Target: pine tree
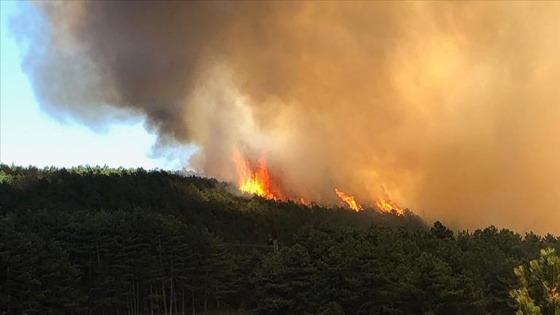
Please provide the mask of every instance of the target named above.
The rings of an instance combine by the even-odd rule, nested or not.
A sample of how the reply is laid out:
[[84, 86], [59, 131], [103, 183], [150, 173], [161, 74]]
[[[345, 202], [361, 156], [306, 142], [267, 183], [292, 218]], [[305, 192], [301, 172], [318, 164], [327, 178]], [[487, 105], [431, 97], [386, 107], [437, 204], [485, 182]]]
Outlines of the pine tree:
[[522, 264], [514, 269], [514, 273], [518, 278], [520, 288], [511, 290], [510, 295], [516, 301], [518, 309], [516, 315], [560, 315], [560, 259], [556, 254], [554, 248], [547, 248], [540, 251], [540, 258], [535, 260], [530, 261], [528, 272]]

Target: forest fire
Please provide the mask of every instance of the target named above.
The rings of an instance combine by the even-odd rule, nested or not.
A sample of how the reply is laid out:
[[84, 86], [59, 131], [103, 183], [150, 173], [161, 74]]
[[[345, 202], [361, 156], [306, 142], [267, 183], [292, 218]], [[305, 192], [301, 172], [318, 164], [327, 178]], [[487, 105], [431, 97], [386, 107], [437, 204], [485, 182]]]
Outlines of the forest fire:
[[355, 198], [352, 196], [350, 196], [339, 190], [335, 188], [335, 191], [339, 198], [347, 204], [350, 208], [351, 209], [357, 211], [363, 210], [362, 206], [356, 202]]
[[257, 161], [256, 165], [243, 157], [241, 155], [237, 149], [233, 149], [233, 159], [236, 165], [238, 181], [238, 187], [240, 191], [251, 194], [257, 195], [264, 198], [276, 200], [278, 199], [271, 189], [271, 181], [264, 157], [262, 154]]
[[[278, 185], [273, 183], [263, 154], [261, 154], [257, 160], [252, 160], [243, 156], [235, 147], [232, 152], [232, 156], [235, 163], [237, 174], [237, 187], [242, 192], [255, 195], [272, 200], [291, 200], [302, 205], [311, 206], [311, 201], [302, 197], [292, 198], [288, 198], [283, 194], [278, 192]], [[379, 212], [392, 213], [402, 217], [404, 210], [389, 198], [384, 191], [385, 197], [376, 200], [374, 206]], [[363, 210], [362, 205], [356, 201], [355, 197], [347, 194], [335, 188], [336, 195], [351, 209], [355, 211], [359, 211]]]

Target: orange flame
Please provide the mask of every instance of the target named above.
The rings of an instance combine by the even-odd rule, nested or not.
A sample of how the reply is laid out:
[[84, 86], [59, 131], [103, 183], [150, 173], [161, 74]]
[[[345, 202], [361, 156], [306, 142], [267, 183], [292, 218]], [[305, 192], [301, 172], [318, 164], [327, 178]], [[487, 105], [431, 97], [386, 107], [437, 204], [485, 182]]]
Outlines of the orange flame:
[[350, 196], [339, 190], [335, 188], [335, 191], [339, 198], [347, 204], [350, 208], [351, 209], [357, 211], [363, 210], [362, 206], [356, 202], [355, 198], [352, 196]]
[[395, 213], [399, 216], [403, 216], [404, 214], [404, 210], [390, 199], [386, 198], [375, 202], [375, 205], [377, 209], [381, 212]]
[[[277, 194], [278, 190], [272, 187], [278, 187], [273, 184], [263, 155], [261, 154], [256, 161], [252, 161], [243, 157], [238, 150], [234, 148], [232, 156], [236, 166], [238, 185], [238, 189], [243, 192], [260, 196], [267, 199], [276, 200], [286, 200], [285, 196]], [[390, 199], [388, 197], [386, 192], [384, 191], [385, 198], [375, 201], [375, 206], [379, 212], [393, 213], [400, 216], [404, 215], [404, 210]], [[335, 188], [335, 192], [342, 201], [347, 204], [349, 208], [355, 211], [360, 211], [364, 208], [356, 201], [354, 196], [351, 196]], [[288, 199], [304, 205], [310, 206], [312, 202], [302, 197], [290, 198]]]
[[300, 197], [296, 199], [295, 202], [302, 204], [306, 206], [311, 206], [311, 202], [308, 200], [302, 197]]
[[261, 155], [255, 165], [248, 160], [242, 157], [238, 150], [234, 149], [233, 152], [233, 159], [236, 165], [238, 181], [238, 186], [239, 190], [246, 193], [253, 194], [269, 199], [277, 200], [277, 198], [271, 190], [271, 181], [267, 167], [263, 155]]

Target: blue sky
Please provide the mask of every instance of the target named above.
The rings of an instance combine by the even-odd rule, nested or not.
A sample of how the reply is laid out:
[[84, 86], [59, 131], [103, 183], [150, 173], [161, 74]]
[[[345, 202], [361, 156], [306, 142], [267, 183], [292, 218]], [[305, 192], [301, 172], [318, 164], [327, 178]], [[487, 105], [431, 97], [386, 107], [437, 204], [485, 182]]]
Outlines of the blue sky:
[[77, 123], [62, 123], [50, 117], [40, 109], [26, 75], [21, 71], [21, 51], [10, 31], [9, 24], [10, 19], [20, 8], [21, 4], [15, 1], [0, 0], [0, 152], [0, 162], [5, 164], [45, 166], [69, 167], [79, 165], [100, 165], [149, 168], [182, 169], [185, 158], [184, 154], [176, 153], [166, 157], [159, 157], [152, 155], [152, 147], [157, 137], [144, 129], [142, 121], [128, 124], [110, 125], [102, 134]]

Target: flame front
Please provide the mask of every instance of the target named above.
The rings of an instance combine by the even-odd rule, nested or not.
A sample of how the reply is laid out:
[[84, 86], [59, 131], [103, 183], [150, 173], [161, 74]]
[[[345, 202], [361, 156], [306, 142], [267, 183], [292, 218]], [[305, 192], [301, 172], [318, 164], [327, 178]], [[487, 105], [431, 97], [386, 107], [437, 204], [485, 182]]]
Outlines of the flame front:
[[238, 181], [238, 186], [239, 190], [246, 193], [253, 194], [269, 199], [278, 200], [271, 190], [271, 181], [264, 157], [261, 155], [257, 161], [256, 165], [254, 165], [248, 160], [242, 157], [238, 150], [234, 149], [233, 152], [233, 159], [236, 165]]
[[[272, 191], [279, 191], [271, 187], [278, 187], [272, 183], [266, 163], [262, 153], [256, 161], [252, 161], [242, 156], [238, 150], [233, 148], [233, 160], [236, 166], [238, 189], [243, 192], [260, 196], [261, 197], [273, 200], [291, 200], [297, 203], [310, 206], [311, 202], [303, 197], [293, 198], [287, 198], [282, 193], [278, 195]], [[404, 215], [404, 210], [390, 199], [384, 189], [383, 193], [384, 197], [375, 202], [375, 207], [380, 212], [393, 213], [400, 216]], [[360, 211], [364, 209], [356, 200], [354, 196], [351, 196], [335, 188], [335, 192], [340, 199], [351, 209], [355, 211]]]
[[375, 202], [375, 204], [378, 210], [382, 212], [390, 212], [388, 213], [394, 212], [399, 216], [405, 215], [404, 214], [404, 210], [395, 203], [391, 200], [391, 199], [387, 198]]
[[347, 204], [352, 210], [359, 211], [363, 209], [361, 205], [357, 203], [354, 197], [352, 196], [350, 196], [339, 190], [335, 188], [335, 191], [339, 198]]

